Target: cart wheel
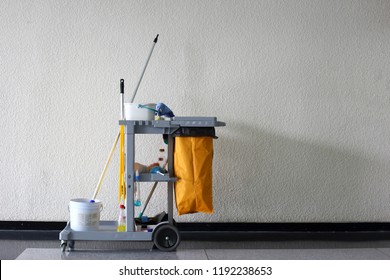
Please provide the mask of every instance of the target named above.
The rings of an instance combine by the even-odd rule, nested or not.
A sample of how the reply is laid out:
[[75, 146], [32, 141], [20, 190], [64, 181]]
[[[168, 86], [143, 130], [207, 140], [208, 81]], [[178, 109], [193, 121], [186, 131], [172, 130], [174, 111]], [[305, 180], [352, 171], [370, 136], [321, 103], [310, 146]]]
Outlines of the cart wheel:
[[172, 225], [168, 224], [162, 224], [155, 229], [153, 237], [153, 241], [155, 245], [159, 250], [164, 251], [171, 251], [175, 250], [178, 246], [180, 242], [180, 235], [176, 227]]
[[75, 247], [75, 241], [71, 240], [73, 241], [69, 241], [68, 246], [69, 250], [73, 250]]
[[67, 242], [65, 241], [61, 241], [61, 245], [60, 245], [62, 253], [63, 252], [65, 252], [67, 246]]

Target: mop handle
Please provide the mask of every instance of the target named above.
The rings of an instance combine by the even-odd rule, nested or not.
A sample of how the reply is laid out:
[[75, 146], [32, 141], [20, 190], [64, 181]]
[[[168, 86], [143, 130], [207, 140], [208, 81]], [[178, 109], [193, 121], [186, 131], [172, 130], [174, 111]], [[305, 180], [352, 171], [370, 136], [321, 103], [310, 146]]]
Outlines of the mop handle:
[[[118, 180], [119, 186], [119, 199], [126, 194], [123, 193], [125, 192], [124, 173], [125, 168], [124, 165], [124, 125], [120, 125], [120, 132], [119, 130], [120, 138], [120, 146], [119, 151], [120, 155], [119, 164], [119, 182]], [[125, 120], [124, 109], [124, 79], [120, 79], [120, 83], [121, 109], [121, 120]]]
[[121, 120], [122, 120], [126, 119], [124, 117], [124, 79], [121, 79], [120, 82], [120, 99], [121, 103], [120, 101], [121, 107]]
[[159, 34], [158, 33], [155, 39], [154, 39], [152, 47], [148, 57], [145, 65], [139, 80], [132, 97], [131, 102], [132, 104], [134, 100], [136, 95], [141, 82], [143, 77], [148, 64], [151, 56], [153, 52], [155, 46], [157, 42]]
[[108, 158], [105, 165], [102, 173], [99, 180], [94, 193], [92, 200], [95, 200], [96, 197], [98, 192], [99, 192], [101, 185], [102, 182], [105, 175], [106, 171], [111, 159], [114, 152], [119, 139], [120, 133], [118, 133], [115, 141], [112, 147]]

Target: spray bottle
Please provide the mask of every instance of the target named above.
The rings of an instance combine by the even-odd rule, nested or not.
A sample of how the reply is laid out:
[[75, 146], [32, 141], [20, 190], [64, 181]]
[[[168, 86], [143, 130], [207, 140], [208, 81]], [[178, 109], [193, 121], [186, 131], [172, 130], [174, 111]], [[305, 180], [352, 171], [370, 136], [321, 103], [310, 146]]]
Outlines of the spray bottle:
[[134, 206], [138, 206], [137, 207], [141, 206], [141, 200], [140, 189], [140, 185], [139, 178], [140, 180], [139, 172], [137, 169], [136, 172], [134, 184]]
[[126, 213], [124, 204], [123, 199], [121, 199], [120, 206], [119, 215], [117, 225], [117, 232], [125, 232], [126, 230]]

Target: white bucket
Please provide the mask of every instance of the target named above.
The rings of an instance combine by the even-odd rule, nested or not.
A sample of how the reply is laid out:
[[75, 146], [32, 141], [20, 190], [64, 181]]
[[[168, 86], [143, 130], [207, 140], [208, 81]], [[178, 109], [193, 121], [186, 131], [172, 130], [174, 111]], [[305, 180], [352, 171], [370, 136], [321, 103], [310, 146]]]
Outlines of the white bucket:
[[100, 217], [100, 213], [102, 209], [102, 204], [99, 200], [95, 200], [94, 204], [88, 199], [77, 198], [79, 199], [71, 199], [69, 204], [70, 218], [70, 226], [72, 230], [79, 231], [87, 231], [98, 230], [99, 228]]
[[154, 103], [143, 104], [133, 103], [126, 103], [124, 104], [125, 110], [125, 119], [128, 120], [154, 120], [154, 116], [155, 114], [153, 110], [155, 110], [156, 104]]

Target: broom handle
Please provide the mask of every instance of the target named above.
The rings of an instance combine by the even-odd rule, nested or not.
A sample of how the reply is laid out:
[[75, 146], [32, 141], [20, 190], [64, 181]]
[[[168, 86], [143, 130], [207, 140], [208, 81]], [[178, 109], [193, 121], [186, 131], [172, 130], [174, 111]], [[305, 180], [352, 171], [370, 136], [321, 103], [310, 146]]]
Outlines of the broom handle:
[[95, 199], [99, 191], [104, 177], [111, 159], [114, 152], [119, 139], [120, 133], [118, 133], [115, 141], [112, 147], [108, 158], [105, 165], [102, 173], [99, 180], [94, 193], [92, 200], [96, 200]]
[[147, 67], [151, 56], [153, 52], [155, 46], [157, 42], [159, 34], [158, 33], [155, 39], [154, 38], [153, 44], [148, 57], [145, 65], [142, 72], [139, 80], [132, 97], [130, 102], [133, 103], [134, 100], [136, 95], [141, 82], [144, 75], [145, 71]]

